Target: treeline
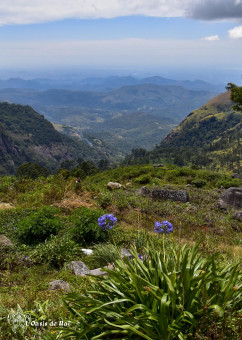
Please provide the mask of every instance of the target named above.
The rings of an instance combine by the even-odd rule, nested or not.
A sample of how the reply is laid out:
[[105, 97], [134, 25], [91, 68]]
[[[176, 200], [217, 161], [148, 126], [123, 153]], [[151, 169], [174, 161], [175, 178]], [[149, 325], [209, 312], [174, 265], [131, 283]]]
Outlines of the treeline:
[[39, 177], [47, 177], [52, 174], [56, 174], [61, 173], [66, 179], [69, 177], [75, 177], [79, 179], [84, 179], [88, 175], [96, 174], [100, 171], [104, 171], [110, 169], [110, 162], [106, 159], [102, 159], [96, 164], [90, 160], [84, 160], [83, 158], [79, 158], [77, 161], [73, 160], [66, 160], [62, 162], [59, 168], [53, 171], [48, 168], [32, 162], [24, 163], [17, 168], [16, 175], [17, 178], [22, 178], [35, 179]]

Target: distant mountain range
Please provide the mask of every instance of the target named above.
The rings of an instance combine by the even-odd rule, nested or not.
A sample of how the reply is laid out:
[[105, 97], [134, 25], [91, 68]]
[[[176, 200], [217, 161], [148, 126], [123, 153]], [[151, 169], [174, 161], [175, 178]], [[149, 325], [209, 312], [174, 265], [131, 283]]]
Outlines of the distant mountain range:
[[224, 88], [224, 84], [213, 85], [207, 82], [200, 80], [191, 81], [187, 80], [175, 80], [166, 78], [159, 76], [148, 77], [140, 79], [130, 76], [112, 76], [104, 78], [98, 77], [90, 77], [81, 79], [43, 79], [39, 78], [28, 80], [20, 78], [12, 78], [4, 80], [0, 80], [0, 89], [9, 88], [20, 88], [40, 90], [41, 91], [51, 89], [65, 89], [72, 90], [95, 91], [101, 92], [106, 91], [110, 91], [125, 86], [138, 85], [145, 84], [166, 85], [181, 86], [186, 89], [198, 91], [203, 90], [213, 92], [222, 92]]
[[169, 79], [158, 76], [140, 79], [133, 77], [113, 77], [103, 78], [87, 78], [78, 80], [68, 79], [61, 80], [39, 79], [26, 80], [19, 78], [13, 78], [5, 80], [0, 80], [0, 101], [24, 105], [28, 105], [52, 122], [57, 130], [71, 138], [77, 137], [77, 141], [84, 143], [83, 147], [89, 147], [91, 159], [96, 150], [102, 158], [108, 158], [112, 161], [120, 161], [131, 149], [141, 147], [151, 150], [163, 138], [183, 120], [187, 114], [202, 105], [221, 91], [222, 86], [215, 86], [200, 80], [192, 81], [185, 80], [181, 81]]
[[[241, 145], [242, 133], [242, 112], [232, 109], [233, 103], [230, 99], [230, 92], [228, 91], [214, 98], [198, 109], [190, 113], [185, 120], [180, 123], [179, 126], [170, 132], [157, 147], [144, 156], [147, 159], [142, 161], [146, 162], [148, 159], [154, 162], [159, 161], [174, 162], [179, 165], [183, 165], [191, 163], [214, 169], [221, 169], [241, 171], [242, 149]], [[132, 154], [126, 158], [126, 162], [132, 162]]]

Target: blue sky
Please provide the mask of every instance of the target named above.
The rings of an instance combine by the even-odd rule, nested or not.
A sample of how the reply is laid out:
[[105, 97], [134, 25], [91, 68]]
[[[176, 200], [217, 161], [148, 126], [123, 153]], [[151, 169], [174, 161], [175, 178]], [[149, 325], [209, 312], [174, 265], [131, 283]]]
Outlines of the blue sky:
[[180, 70], [187, 69], [208, 70], [213, 69], [242, 73], [242, 0], [104, 0], [34, 0], [1, 0], [0, 7], [0, 68], [14, 69], [45, 68], [57, 67], [70, 68], [92, 67], [142, 69], [173, 69]]

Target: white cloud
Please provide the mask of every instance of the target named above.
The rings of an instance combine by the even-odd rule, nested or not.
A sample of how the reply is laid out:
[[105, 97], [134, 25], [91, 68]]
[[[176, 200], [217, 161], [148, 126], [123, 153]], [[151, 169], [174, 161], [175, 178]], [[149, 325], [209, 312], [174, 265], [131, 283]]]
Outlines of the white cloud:
[[242, 38], [242, 26], [239, 26], [235, 27], [232, 29], [228, 31], [229, 35], [230, 38], [233, 39], [238, 39]]
[[186, 15], [185, 14], [186, 7], [190, 4], [192, 0], [107, 0], [27, 0], [1, 0], [0, 5], [0, 25], [13, 24], [24, 24], [42, 22], [72, 18], [111, 18], [120, 16], [137, 15], [142, 15], [160, 17], [174, 17]]
[[205, 37], [201, 40], [212, 41], [219, 41], [220, 39], [218, 35], [212, 35], [210, 36]]
[[216, 20], [232, 18], [237, 19], [242, 18], [242, 0], [149, 0], [0, 0], [0, 25], [17, 24], [23, 24], [38, 23], [65, 19], [70, 18], [92, 19], [99, 18], [111, 18], [123, 16], [138, 15], [160, 17], [190, 17], [195, 19]]

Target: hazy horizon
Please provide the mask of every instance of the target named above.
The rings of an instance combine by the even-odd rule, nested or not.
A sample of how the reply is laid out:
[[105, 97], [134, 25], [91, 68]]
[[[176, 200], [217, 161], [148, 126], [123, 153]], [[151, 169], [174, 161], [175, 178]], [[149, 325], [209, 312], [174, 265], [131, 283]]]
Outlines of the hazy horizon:
[[100, 0], [75, 1], [37, 0], [33, 3], [29, 0], [13, 1], [2, 0], [0, 7], [0, 78], [18, 76], [27, 78], [69, 76], [73, 73], [83, 76], [135, 75], [139, 77], [154, 75], [159, 75], [167, 78], [192, 80], [199, 79], [214, 83], [239, 82], [242, 71], [242, 0], [172, 0], [168, 1], [152, 0], [148, 2], [141, 0], [108, 0], [104, 2]]

